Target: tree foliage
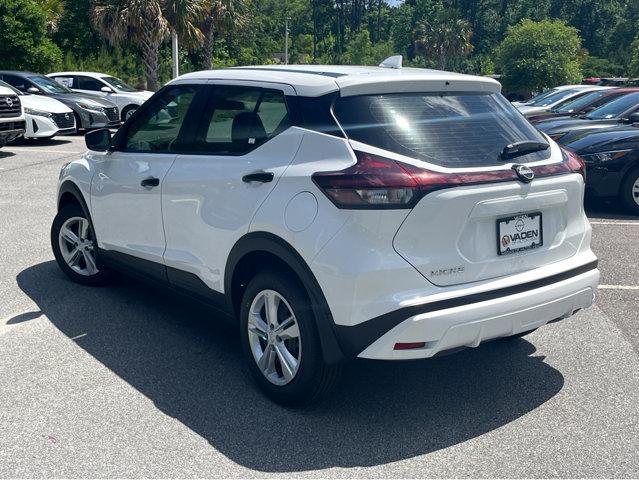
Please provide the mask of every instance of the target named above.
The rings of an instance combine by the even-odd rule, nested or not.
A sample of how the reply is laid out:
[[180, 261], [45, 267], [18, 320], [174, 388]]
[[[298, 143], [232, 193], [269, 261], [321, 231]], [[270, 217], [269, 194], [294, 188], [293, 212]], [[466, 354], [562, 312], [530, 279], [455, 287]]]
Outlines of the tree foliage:
[[33, 0], [0, 0], [0, 62], [5, 69], [29, 70], [38, 71], [49, 71], [59, 65], [61, 58], [61, 51], [47, 35], [47, 24], [48, 20], [47, 13]]
[[497, 48], [497, 58], [502, 76], [502, 82], [511, 88], [535, 91], [540, 91], [546, 88], [562, 84], [579, 83], [582, 77], [579, 56], [581, 48], [581, 41], [576, 28], [567, 26], [563, 21], [543, 20], [539, 22], [523, 19], [520, 23], [508, 29], [504, 39]]

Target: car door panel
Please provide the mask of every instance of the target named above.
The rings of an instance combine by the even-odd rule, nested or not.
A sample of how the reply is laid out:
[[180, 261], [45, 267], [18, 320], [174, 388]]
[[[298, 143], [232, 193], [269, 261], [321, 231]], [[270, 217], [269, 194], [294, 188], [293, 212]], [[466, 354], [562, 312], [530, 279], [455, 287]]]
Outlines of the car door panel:
[[[253, 216], [293, 159], [303, 137], [303, 131], [295, 128], [288, 128], [269, 139], [257, 148], [240, 155], [199, 153], [178, 155], [164, 182], [162, 201], [162, 206], [167, 244], [164, 259], [167, 266], [196, 275], [208, 288], [223, 293], [223, 277], [227, 256], [236, 241], [248, 231]], [[272, 180], [247, 182], [242, 180], [244, 176], [256, 172], [268, 172], [273, 174]], [[270, 130], [277, 118], [271, 124], [265, 119], [265, 129]]]
[[162, 184], [177, 155], [174, 150], [183, 132], [187, 130], [185, 121], [195, 104], [194, 99], [200, 87], [192, 86], [168, 87], [163, 95], [159, 95], [141, 114], [116, 140], [115, 150], [94, 156], [96, 171], [92, 179], [91, 196], [93, 219], [100, 248], [163, 264], [163, 255], [165, 247], [161, 198]]

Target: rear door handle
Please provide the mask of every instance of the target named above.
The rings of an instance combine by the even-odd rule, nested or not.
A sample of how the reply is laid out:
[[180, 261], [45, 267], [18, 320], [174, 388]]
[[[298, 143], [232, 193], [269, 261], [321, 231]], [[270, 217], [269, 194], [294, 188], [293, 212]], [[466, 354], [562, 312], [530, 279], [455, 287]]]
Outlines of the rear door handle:
[[242, 179], [243, 182], [248, 183], [253, 182], [268, 183], [272, 181], [275, 175], [271, 172], [259, 171], [258, 172], [254, 172], [243, 176]]
[[151, 188], [156, 187], [158, 186], [160, 182], [159, 178], [153, 177], [148, 177], [150, 178], [143, 179], [140, 184], [144, 187], [147, 188]]

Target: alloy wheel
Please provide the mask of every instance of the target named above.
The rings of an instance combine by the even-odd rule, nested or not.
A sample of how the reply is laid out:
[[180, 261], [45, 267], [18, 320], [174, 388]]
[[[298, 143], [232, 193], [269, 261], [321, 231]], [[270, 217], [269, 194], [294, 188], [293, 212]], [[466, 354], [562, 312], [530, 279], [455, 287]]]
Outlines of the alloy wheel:
[[75, 272], [84, 276], [92, 276], [99, 272], [95, 258], [95, 248], [94, 241], [89, 221], [81, 217], [71, 217], [64, 222], [58, 234], [60, 251], [67, 265]]
[[635, 181], [633, 185], [631, 190], [631, 194], [632, 198], [637, 205], [639, 205], [639, 176]]
[[282, 295], [273, 290], [263, 290], [255, 296], [249, 311], [248, 326], [248, 336], [250, 348], [256, 363], [263, 375], [274, 385], [282, 386], [291, 382], [297, 373], [300, 365], [302, 350], [299, 325], [291, 307]]

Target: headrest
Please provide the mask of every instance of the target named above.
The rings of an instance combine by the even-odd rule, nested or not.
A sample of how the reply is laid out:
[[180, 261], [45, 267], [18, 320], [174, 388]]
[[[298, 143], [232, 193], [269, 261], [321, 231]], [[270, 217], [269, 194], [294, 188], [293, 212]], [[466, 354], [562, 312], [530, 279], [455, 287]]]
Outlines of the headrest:
[[249, 145], [258, 144], [267, 137], [266, 132], [263, 124], [259, 116], [253, 112], [242, 112], [234, 117], [232, 125], [232, 139], [233, 143], [243, 146]]

